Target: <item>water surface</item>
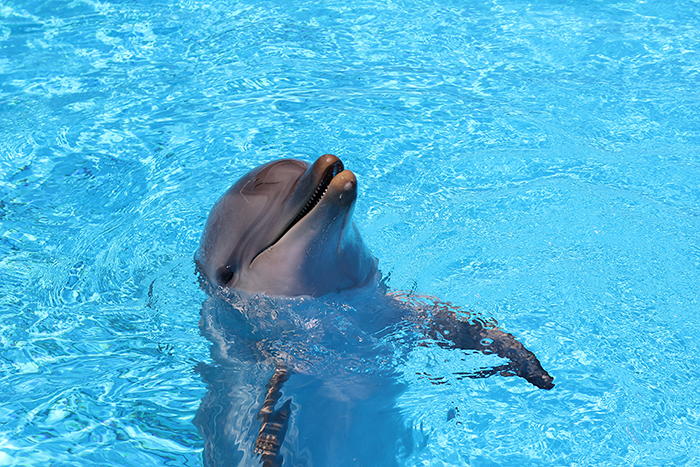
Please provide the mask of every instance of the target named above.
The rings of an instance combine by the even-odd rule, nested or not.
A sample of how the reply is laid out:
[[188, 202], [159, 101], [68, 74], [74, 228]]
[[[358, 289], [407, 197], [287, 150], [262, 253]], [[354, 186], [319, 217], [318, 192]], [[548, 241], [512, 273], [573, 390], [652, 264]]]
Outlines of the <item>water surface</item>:
[[[406, 423], [425, 432], [425, 446], [405, 463], [432, 466], [541, 465], [695, 465], [699, 458], [698, 376], [691, 364], [698, 352], [700, 244], [700, 5], [697, 1], [555, 1], [530, 4], [521, 1], [271, 2], [182, 1], [176, 2], [2, 1], [0, 7], [0, 465], [201, 465], [202, 439], [192, 421], [207, 389], [195, 366], [210, 363], [209, 343], [197, 329], [204, 294], [197, 286], [192, 259], [208, 210], [231, 183], [255, 165], [285, 156], [312, 160], [324, 153], [338, 154], [361, 182], [355, 220], [393, 288], [423, 292], [494, 318], [535, 352], [558, 384], [552, 392], [541, 391], [516, 378], [458, 379], [453, 374], [467, 364], [462, 354], [417, 348], [396, 367], [406, 388], [397, 402]], [[438, 385], [420, 374], [428, 372], [448, 383]]]

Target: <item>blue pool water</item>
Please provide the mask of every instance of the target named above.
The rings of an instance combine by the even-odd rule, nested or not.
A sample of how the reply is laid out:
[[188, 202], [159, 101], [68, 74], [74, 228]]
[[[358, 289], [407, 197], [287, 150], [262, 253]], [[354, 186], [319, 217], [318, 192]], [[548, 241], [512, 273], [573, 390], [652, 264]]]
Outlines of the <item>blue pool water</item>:
[[700, 465], [700, 380], [695, 365], [700, 350], [700, 2], [696, 1], [402, 1], [322, 2], [183, 0], [176, 2], [25, 1], [0, 0], [0, 465], [202, 465], [203, 439], [192, 421], [207, 391], [197, 365], [212, 365], [208, 342], [197, 327], [205, 294], [198, 288], [192, 258], [210, 207], [239, 176], [265, 161], [292, 156], [310, 161], [325, 153], [336, 153], [357, 176], [361, 187], [354, 219], [394, 289], [424, 292], [494, 319], [536, 353], [557, 384], [552, 391], [538, 390], [518, 378], [459, 379], [453, 375], [470, 362], [460, 352], [418, 347], [395, 365], [405, 389], [395, 401], [405, 423], [424, 438], [403, 464], [413, 466], [610, 465]]

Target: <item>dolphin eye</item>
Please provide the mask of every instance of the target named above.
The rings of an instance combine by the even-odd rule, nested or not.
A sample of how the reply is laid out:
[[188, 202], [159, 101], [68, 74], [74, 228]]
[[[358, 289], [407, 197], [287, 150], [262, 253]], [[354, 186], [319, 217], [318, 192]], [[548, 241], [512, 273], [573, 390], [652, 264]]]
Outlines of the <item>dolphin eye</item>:
[[234, 275], [229, 266], [221, 266], [216, 271], [216, 277], [218, 285], [225, 285], [229, 283], [232, 279]]

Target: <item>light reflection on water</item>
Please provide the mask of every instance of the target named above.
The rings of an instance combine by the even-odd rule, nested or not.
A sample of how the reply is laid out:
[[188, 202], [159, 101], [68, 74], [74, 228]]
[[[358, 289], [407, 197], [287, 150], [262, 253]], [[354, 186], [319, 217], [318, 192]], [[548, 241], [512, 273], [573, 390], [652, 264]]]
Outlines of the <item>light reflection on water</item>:
[[[198, 289], [191, 260], [209, 207], [240, 174], [263, 162], [288, 155], [311, 160], [322, 153], [334, 152], [358, 175], [361, 191], [355, 219], [395, 289], [417, 289], [493, 317], [533, 349], [557, 378], [554, 392], [533, 391], [511, 377], [461, 381], [450, 376], [464, 366], [463, 356], [418, 347], [398, 369], [407, 388], [397, 401], [406, 422], [425, 431], [425, 449], [408, 463], [434, 465], [690, 464], [697, 455], [696, 379], [686, 356], [697, 354], [698, 213], [698, 65], [699, 19], [695, 2], [542, 3], [534, 6], [515, 1], [332, 4], [192, 2], [171, 3], [5, 2], [0, 9], [0, 414], [0, 465], [87, 464], [199, 465], [203, 441], [191, 421], [206, 391], [195, 365], [209, 362], [209, 342], [198, 333], [199, 312], [206, 296]], [[450, 383], [436, 385], [418, 374], [430, 368]]]

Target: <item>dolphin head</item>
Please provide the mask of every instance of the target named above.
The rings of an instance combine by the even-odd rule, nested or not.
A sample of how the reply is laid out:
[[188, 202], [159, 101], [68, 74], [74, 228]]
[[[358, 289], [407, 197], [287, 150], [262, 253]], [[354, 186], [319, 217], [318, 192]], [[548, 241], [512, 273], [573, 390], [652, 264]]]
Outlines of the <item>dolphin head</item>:
[[250, 171], [234, 184], [216, 203], [209, 214], [195, 259], [200, 275], [215, 286], [253, 293], [288, 297], [305, 295], [318, 296], [360, 286], [375, 280], [378, 276], [377, 261], [362, 242], [359, 232], [351, 220], [357, 195], [357, 180], [352, 172], [344, 169], [342, 162], [334, 155], [323, 155], [312, 164], [292, 159], [284, 159], [268, 163]]

